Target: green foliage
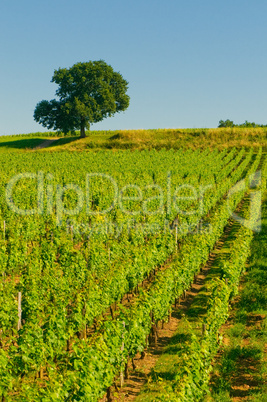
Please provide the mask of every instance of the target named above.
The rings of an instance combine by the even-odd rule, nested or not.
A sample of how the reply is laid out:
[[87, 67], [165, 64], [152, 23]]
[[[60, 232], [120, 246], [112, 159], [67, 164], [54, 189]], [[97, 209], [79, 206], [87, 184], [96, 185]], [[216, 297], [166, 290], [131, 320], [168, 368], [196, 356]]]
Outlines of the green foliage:
[[80, 129], [81, 137], [85, 137], [85, 128], [89, 129], [91, 123], [95, 123], [113, 115], [118, 112], [126, 110], [129, 105], [129, 97], [126, 93], [128, 87], [128, 83], [119, 72], [114, 72], [111, 66], [101, 60], [82, 63], [78, 63], [67, 69], [62, 67], [55, 71], [51, 81], [59, 85], [56, 93], [58, 100], [54, 99], [50, 101], [43, 100], [37, 104], [34, 113], [34, 120], [38, 122], [49, 129], [59, 130], [66, 134], [70, 131]]
[[218, 127], [234, 127], [234, 125], [233, 121], [232, 121], [228, 119], [224, 121], [222, 120], [220, 120], [219, 123]]
[[256, 122], [248, 122], [246, 119], [244, 123], [238, 124], [234, 124], [234, 122], [228, 119], [226, 120], [220, 120], [219, 123], [218, 127], [220, 128], [227, 127], [233, 127], [250, 128], [263, 127], [267, 127], [267, 125], [259, 124], [254, 123]]
[[251, 283], [250, 287], [245, 289], [242, 293], [242, 296], [240, 301], [240, 305], [246, 309], [248, 311], [253, 311], [260, 310], [263, 305], [267, 306], [267, 297], [266, 292], [263, 291], [263, 287], [261, 284], [257, 283]]
[[[174, 361], [171, 372], [176, 373], [175, 377], [175, 381], [160, 381], [156, 384], [152, 385], [148, 385], [148, 391], [140, 395], [140, 400], [157, 401], [165, 400], [166, 393], [171, 385], [172, 391], [168, 393], [169, 400], [176, 400], [180, 402], [203, 401], [205, 396], [209, 394], [209, 376], [212, 369], [211, 363], [218, 349], [220, 343], [219, 330], [221, 326], [226, 320], [228, 316], [228, 306], [230, 298], [237, 293], [238, 281], [250, 252], [250, 246], [253, 235], [252, 231], [241, 225], [234, 235], [231, 245], [230, 253], [226, 257], [223, 253], [220, 257], [220, 266], [223, 272], [223, 277], [228, 280], [215, 279], [211, 280], [208, 290], [208, 303], [207, 312], [204, 318], [205, 328], [202, 336], [198, 336], [188, 323], [187, 333], [191, 333], [191, 342], [186, 342], [181, 344], [181, 356], [178, 364]], [[227, 378], [232, 375], [235, 368], [233, 360], [226, 359], [224, 366], [224, 374], [220, 381], [221, 394], [222, 400], [228, 400], [228, 395], [229, 385]], [[260, 351], [256, 348], [252, 349], [246, 353], [239, 345], [233, 352], [238, 358], [254, 355], [260, 355]], [[222, 208], [215, 216], [213, 222], [213, 231], [216, 231], [219, 222], [225, 219]], [[257, 169], [261, 156], [261, 151], [247, 173], [248, 175]], [[157, 396], [149, 398], [149, 395]], [[248, 211], [244, 214], [248, 216]], [[209, 236], [205, 236], [207, 241]], [[256, 215], [253, 219], [257, 219]]]
[[[72, 400], [98, 401], [123, 367], [127, 360], [145, 347], [146, 338], [155, 322], [166, 317], [173, 302], [188, 287], [202, 263], [206, 261], [214, 244], [222, 233], [229, 216], [229, 206], [234, 209], [246, 191], [237, 192], [229, 202], [222, 198], [232, 186], [245, 175], [256, 170], [262, 150], [252, 163], [253, 150], [247, 153], [233, 149], [229, 152], [155, 151], [109, 153], [102, 151], [96, 154], [87, 153], [32, 154], [13, 156], [1, 156], [3, 171], [1, 181], [3, 188], [16, 171], [18, 164], [23, 171], [40, 170], [54, 174], [53, 187], [75, 181], [84, 189], [83, 176], [85, 172], [101, 171], [114, 175], [121, 188], [131, 181], [143, 188], [155, 182], [162, 186], [166, 183], [167, 172], [172, 170], [172, 180], [175, 187], [185, 183], [196, 185], [214, 184], [205, 194], [202, 209], [195, 213], [181, 218], [184, 230], [178, 237], [181, 242], [179, 253], [175, 254], [175, 232], [166, 228], [166, 215], [170, 222], [177, 216], [177, 210], [167, 208], [168, 199], [164, 198], [164, 213], [146, 216], [142, 213], [129, 217], [117, 208], [109, 212], [108, 217], [115, 225], [124, 224], [119, 237], [105, 232], [98, 233], [91, 229], [98, 223], [105, 224], [105, 217], [96, 212], [109, 205], [112, 192], [105, 183], [92, 184], [90, 203], [96, 213], [89, 218], [84, 210], [72, 222], [72, 233], [70, 223], [63, 219], [61, 227], [57, 225], [55, 213], [32, 216], [16, 216], [8, 209], [1, 193], [1, 217], [6, 223], [7, 230], [0, 240], [1, 274], [9, 279], [3, 281], [1, 296], [1, 328], [5, 328], [1, 339], [3, 346], [0, 363], [0, 395], [7, 395], [10, 386], [17, 390], [12, 400]], [[126, 292], [133, 290], [148, 275], [174, 253], [173, 258], [169, 263], [168, 269], [159, 271], [152, 286], [140, 294], [130, 308], [120, 308], [113, 319], [99, 320], [95, 333], [87, 339], [82, 339], [81, 334], [85, 327], [93, 324], [95, 318], [99, 318], [112, 303], [119, 302]], [[210, 307], [217, 324], [225, 317], [224, 302], [229, 292], [222, 280], [214, 286], [213, 293], [216, 303]], [[14, 192], [14, 200], [30, 207], [34, 206], [34, 184], [21, 181]], [[199, 377], [203, 359], [209, 356], [209, 343], [205, 343], [205, 349], [200, 351], [195, 373], [199, 383], [206, 385], [207, 379]], [[18, 291], [22, 291], [23, 328], [18, 331], [14, 327], [16, 320], [17, 304], [16, 299]], [[132, 225], [157, 224], [159, 229], [151, 234], [141, 230], [128, 230]], [[213, 231], [205, 230], [189, 234], [209, 211], [211, 215], [203, 222], [211, 225]], [[211, 319], [207, 323], [208, 334], [212, 334], [212, 349], [216, 330]], [[224, 266], [225, 273], [234, 280], [228, 282], [234, 287], [236, 277], [231, 268]], [[70, 208], [76, 203], [75, 197], [66, 195], [66, 206]], [[89, 221], [89, 232], [79, 232], [79, 225]], [[35, 378], [43, 367], [47, 375], [43, 381]], [[139, 210], [139, 205], [126, 200], [135, 213]], [[180, 208], [188, 209], [188, 200], [181, 199]], [[210, 369], [208, 359], [203, 372], [208, 373]], [[199, 352], [199, 345], [195, 343], [195, 349]], [[80, 170], [75, 169], [78, 160]], [[152, 208], [158, 206], [151, 201]]]
[[[266, 322], [267, 304], [265, 296], [267, 292], [266, 268], [263, 262], [266, 261], [267, 211], [267, 206], [265, 201], [262, 210], [262, 229], [260, 233], [255, 234], [250, 247], [253, 251], [248, 261], [249, 267], [247, 272], [243, 279], [241, 293], [235, 301], [231, 314], [230, 327], [226, 333], [228, 339], [227, 343], [221, 349], [219, 356], [215, 365], [215, 374], [211, 382], [212, 388], [212, 401], [217, 401], [220, 396], [227, 392], [230, 400], [235, 394], [236, 385], [242, 387], [242, 380], [246, 384], [248, 377], [250, 387], [244, 391], [243, 398], [249, 401], [264, 401], [266, 393], [266, 345], [267, 329]], [[263, 164], [262, 169], [263, 174], [266, 175], [266, 165]], [[266, 188], [264, 184], [262, 191]], [[243, 378], [244, 371], [246, 374]]]

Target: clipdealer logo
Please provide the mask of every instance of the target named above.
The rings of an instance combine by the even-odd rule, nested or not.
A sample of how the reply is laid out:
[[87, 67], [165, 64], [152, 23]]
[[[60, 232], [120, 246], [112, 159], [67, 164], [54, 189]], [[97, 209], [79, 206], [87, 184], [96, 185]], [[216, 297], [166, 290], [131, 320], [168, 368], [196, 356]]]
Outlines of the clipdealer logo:
[[[77, 215], [83, 210], [89, 216], [98, 216], [108, 214], [114, 207], [118, 208], [124, 215], [132, 216], [141, 215], [151, 216], [152, 215], [164, 215], [169, 216], [175, 213], [181, 216], [195, 215], [199, 215], [203, 214], [205, 193], [212, 190], [212, 185], [201, 186], [196, 187], [187, 183], [183, 183], [176, 186], [172, 182], [171, 172], [166, 175], [166, 184], [161, 187], [155, 183], [151, 184], [146, 184], [141, 187], [135, 184], [129, 183], [120, 188], [116, 180], [109, 175], [102, 173], [87, 173], [82, 187], [74, 183], [70, 183], [62, 185], [55, 182], [55, 177], [51, 174], [40, 171], [36, 173], [27, 172], [18, 174], [11, 178], [6, 187], [6, 202], [11, 211], [19, 215], [25, 216], [29, 215], [56, 214], [58, 225], [61, 225], [64, 217]], [[16, 185], [21, 186], [25, 180], [29, 183], [32, 182], [32, 187], [34, 191], [35, 205], [30, 209], [25, 208], [16, 201]], [[110, 195], [108, 201], [104, 202], [101, 208], [96, 210], [93, 205], [93, 188], [99, 192], [98, 197], [104, 192]], [[72, 192], [76, 199], [75, 204], [72, 208], [67, 208], [64, 199], [68, 192]], [[193, 208], [186, 208], [192, 203]]]

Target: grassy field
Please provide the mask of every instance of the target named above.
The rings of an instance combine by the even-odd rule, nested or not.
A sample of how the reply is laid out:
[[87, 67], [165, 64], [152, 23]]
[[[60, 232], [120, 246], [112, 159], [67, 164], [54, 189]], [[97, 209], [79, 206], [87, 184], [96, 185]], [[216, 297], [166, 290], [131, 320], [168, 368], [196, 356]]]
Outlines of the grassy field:
[[79, 138], [78, 134], [64, 137], [60, 137], [54, 132], [22, 134], [24, 135], [4, 136], [0, 137], [0, 152], [5, 151], [19, 151], [24, 149], [31, 150], [41, 144], [45, 139], [54, 138], [60, 138], [57, 142], [48, 148], [49, 151], [59, 151], [63, 150], [74, 151], [105, 149], [172, 149], [188, 148], [195, 149], [216, 148], [221, 149], [233, 147], [246, 147], [246, 148], [263, 146], [267, 148], [267, 128], [241, 128], [236, 127], [232, 128], [196, 129], [166, 129], [144, 130], [97, 131], [93, 131], [87, 132], [87, 137], [83, 139]]

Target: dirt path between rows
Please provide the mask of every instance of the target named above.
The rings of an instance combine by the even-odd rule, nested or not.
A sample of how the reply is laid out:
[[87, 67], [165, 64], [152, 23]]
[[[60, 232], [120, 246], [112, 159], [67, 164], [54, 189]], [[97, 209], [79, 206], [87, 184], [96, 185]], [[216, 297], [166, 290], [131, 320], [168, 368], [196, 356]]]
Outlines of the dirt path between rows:
[[130, 372], [129, 378], [126, 382], [124, 387], [119, 390], [118, 396], [114, 396], [111, 400], [118, 401], [134, 401], [144, 385], [146, 383], [153, 368], [164, 351], [166, 347], [177, 330], [183, 314], [189, 308], [195, 297], [201, 289], [204, 284], [206, 276], [209, 270], [209, 266], [208, 265], [203, 268], [202, 272], [196, 278], [196, 280], [191, 289], [186, 292], [186, 298], [180, 301], [179, 305], [178, 305], [172, 309], [172, 315], [168, 323], [165, 323], [163, 329], [161, 323], [157, 330], [158, 335], [157, 344], [151, 344], [145, 354], [144, 358], [139, 355], [135, 357], [134, 361], [136, 368]]
[[191, 287], [186, 293], [184, 298], [180, 300], [178, 306], [172, 306], [172, 314], [168, 323], [164, 323], [164, 327], [161, 322], [157, 328], [157, 345], [153, 342], [145, 352], [144, 356], [138, 355], [134, 358], [134, 368], [129, 369], [128, 378], [125, 382], [124, 386], [121, 389], [117, 381], [115, 386], [111, 387], [111, 394], [108, 399], [106, 395], [100, 402], [111, 400], [115, 402], [130, 401], [134, 401], [139, 394], [142, 388], [148, 380], [151, 373], [161, 355], [163, 354], [166, 346], [168, 345], [178, 328], [179, 323], [183, 316], [190, 307], [194, 300], [205, 284], [208, 274], [216, 259], [218, 253], [222, 248], [232, 229], [233, 223], [231, 220], [226, 227], [225, 231], [214, 247], [213, 252], [210, 254], [209, 259], [201, 271], [196, 277], [194, 282]]
[[42, 149], [48, 147], [53, 143], [59, 140], [57, 139], [59, 138], [52, 138], [54, 139], [50, 139], [45, 141], [33, 149], [36, 149], [34, 150]]
[[[179, 299], [177, 306], [172, 306], [172, 313], [168, 323], [163, 324], [158, 322], [157, 331], [157, 345], [152, 341], [143, 354], [138, 354], [132, 361], [132, 368], [128, 367], [128, 374], [125, 378], [123, 387], [120, 387], [120, 380], [116, 380], [112, 387], [110, 387], [106, 395], [98, 402], [112, 401], [116, 402], [129, 401], [134, 401], [140, 393], [142, 388], [149, 380], [152, 372], [162, 354], [165, 352], [166, 347], [171, 341], [178, 329], [180, 321], [190, 308], [196, 297], [203, 290], [208, 276], [213, 267], [218, 255], [231, 235], [235, 230], [236, 222], [230, 219], [224, 230], [224, 232], [214, 246], [208, 260], [200, 272], [195, 278], [195, 280], [190, 289], [184, 293], [184, 297]], [[235, 210], [239, 212], [242, 208], [246, 198], [245, 196]]]

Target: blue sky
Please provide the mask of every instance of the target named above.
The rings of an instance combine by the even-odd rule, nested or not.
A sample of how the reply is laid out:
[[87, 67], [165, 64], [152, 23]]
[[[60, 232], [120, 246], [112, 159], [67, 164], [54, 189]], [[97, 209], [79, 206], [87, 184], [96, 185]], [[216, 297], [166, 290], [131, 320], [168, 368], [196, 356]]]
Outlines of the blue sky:
[[230, 119], [240, 124], [246, 120], [267, 124], [267, 4], [266, 0], [226, 0], [222, 1], [206, 0], [71, 0], [0, 0], [0, 50], [1, 54], [0, 73], [0, 135], [34, 132], [47, 130], [33, 120], [33, 111], [38, 101], [54, 98], [57, 86], [50, 82], [55, 68], [70, 67], [77, 62], [103, 59], [122, 75], [129, 83], [130, 106], [127, 110], [92, 126], [93, 130], [155, 128], [216, 127], [220, 119]]

